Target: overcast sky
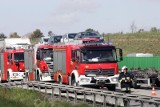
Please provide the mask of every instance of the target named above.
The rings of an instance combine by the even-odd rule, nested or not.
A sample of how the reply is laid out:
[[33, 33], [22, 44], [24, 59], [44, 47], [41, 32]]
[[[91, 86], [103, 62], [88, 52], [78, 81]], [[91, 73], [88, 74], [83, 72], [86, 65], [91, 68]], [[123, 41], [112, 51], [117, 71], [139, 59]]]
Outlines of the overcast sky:
[[122, 32], [120, 31], [127, 32], [131, 32], [130, 26], [134, 22], [138, 30], [142, 28], [148, 30], [152, 27], [160, 28], [160, 0], [0, 0], [0, 33], [2, 32], [7, 35], [12, 32], [16, 32], [20, 35], [24, 35], [35, 30], [36, 29], [40, 29], [46, 36], [49, 30], [53, 31], [56, 34], [62, 34], [72, 32], [78, 32], [83, 31], [88, 28], [92, 28], [99, 31], [101, 33], [107, 33]]

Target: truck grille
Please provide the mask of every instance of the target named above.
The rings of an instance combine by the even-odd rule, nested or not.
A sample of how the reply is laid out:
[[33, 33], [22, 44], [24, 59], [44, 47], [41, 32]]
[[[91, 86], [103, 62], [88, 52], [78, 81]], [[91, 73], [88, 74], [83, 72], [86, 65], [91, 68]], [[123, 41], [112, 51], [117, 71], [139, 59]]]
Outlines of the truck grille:
[[91, 74], [100, 75], [114, 76], [114, 69], [97, 69], [95, 70], [85, 70], [85, 75]]

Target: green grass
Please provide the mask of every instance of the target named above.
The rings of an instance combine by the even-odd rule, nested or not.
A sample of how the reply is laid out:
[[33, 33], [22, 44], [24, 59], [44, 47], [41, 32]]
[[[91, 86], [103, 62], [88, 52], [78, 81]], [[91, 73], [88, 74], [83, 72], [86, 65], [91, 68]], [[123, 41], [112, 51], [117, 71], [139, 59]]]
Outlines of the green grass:
[[107, 34], [104, 36], [107, 42], [109, 36], [110, 40], [115, 46], [123, 49], [124, 55], [126, 55], [130, 53], [151, 53], [156, 56], [160, 56], [160, 47], [159, 49], [160, 43], [160, 32], [143, 32], [139, 33], [135, 33], [121, 34], [120, 33], [114, 34]]
[[20, 88], [12, 89], [4, 88], [0, 87], [0, 107], [89, 107], [88, 105], [84, 104], [78, 104], [76, 105], [69, 103], [61, 101], [57, 101], [57, 100], [52, 102], [45, 96], [38, 92], [30, 90], [18, 89]]

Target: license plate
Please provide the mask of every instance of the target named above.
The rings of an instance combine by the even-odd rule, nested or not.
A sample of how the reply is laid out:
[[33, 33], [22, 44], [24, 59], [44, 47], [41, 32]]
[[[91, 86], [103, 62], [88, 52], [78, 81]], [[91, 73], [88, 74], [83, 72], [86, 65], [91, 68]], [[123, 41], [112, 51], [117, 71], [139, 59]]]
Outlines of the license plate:
[[15, 79], [16, 77], [17, 76], [12, 77]]
[[101, 80], [100, 81], [96, 81], [96, 84], [101, 85], [101, 84], [105, 84], [105, 81]]

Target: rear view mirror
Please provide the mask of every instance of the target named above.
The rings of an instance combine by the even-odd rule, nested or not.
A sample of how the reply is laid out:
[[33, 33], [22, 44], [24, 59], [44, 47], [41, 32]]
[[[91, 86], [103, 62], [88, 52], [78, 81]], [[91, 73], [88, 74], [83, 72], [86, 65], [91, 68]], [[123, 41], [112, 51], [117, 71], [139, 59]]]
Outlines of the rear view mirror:
[[85, 49], [81, 49], [81, 52], [84, 54], [88, 53], [87, 52], [87, 50]]
[[123, 53], [122, 49], [118, 48], [115, 50], [118, 50], [118, 53], [117, 57], [119, 58], [117, 58], [119, 62], [123, 60]]

